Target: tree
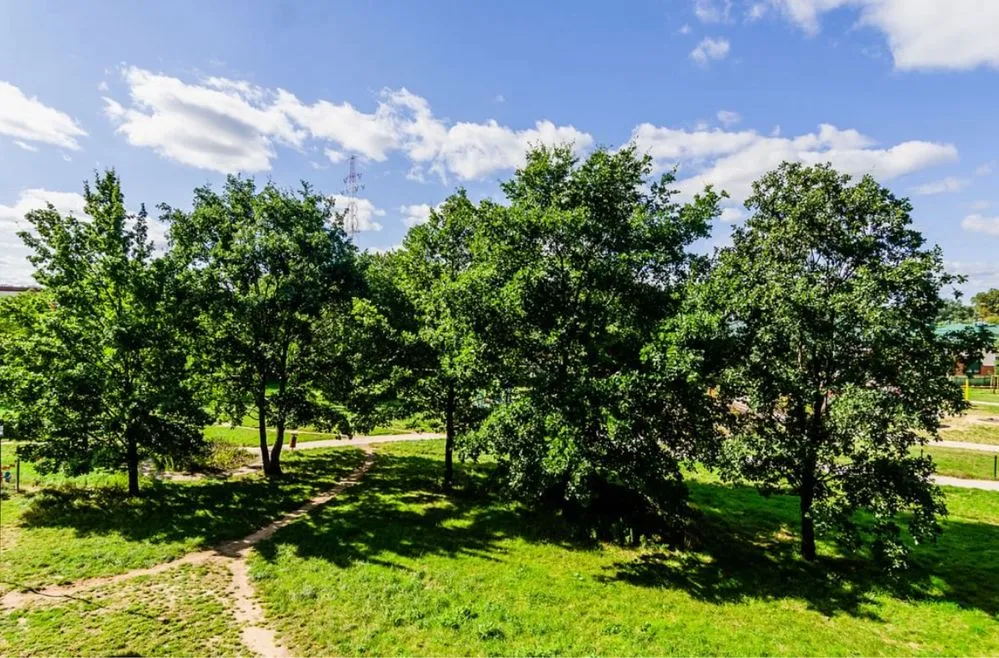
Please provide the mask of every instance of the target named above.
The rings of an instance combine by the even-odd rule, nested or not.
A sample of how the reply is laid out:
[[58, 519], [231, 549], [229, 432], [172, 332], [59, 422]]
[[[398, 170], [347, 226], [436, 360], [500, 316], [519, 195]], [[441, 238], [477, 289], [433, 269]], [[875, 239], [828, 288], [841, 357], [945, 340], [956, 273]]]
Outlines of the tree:
[[[927, 248], [923, 238], [911, 225], [909, 201], [897, 198], [867, 175], [856, 183], [827, 166], [786, 164], [758, 179], [746, 204], [753, 215], [733, 233], [733, 246], [721, 250], [711, 276], [698, 291], [702, 307], [716, 314], [729, 341], [730, 359], [720, 379], [722, 395], [744, 409], [725, 446], [729, 477], [747, 478], [766, 491], [789, 487], [800, 499], [801, 553], [808, 561], [816, 558], [816, 531], [824, 532], [851, 547], [858, 547], [862, 536], [855, 513], [863, 509], [873, 518], [874, 550], [890, 566], [900, 566], [905, 558], [899, 522], [907, 513], [909, 533], [919, 542], [938, 533], [937, 517], [945, 512], [942, 497], [932, 482], [933, 460], [910, 451], [938, 433], [941, 415], [963, 409], [961, 390], [947, 379], [959, 346], [955, 340], [937, 336], [933, 322], [943, 306], [939, 291], [956, 280], [944, 271], [940, 248]], [[982, 332], [971, 332], [972, 341], [986, 340]]]
[[[196, 189], [191, 213], [162, 206], [164, 220], [169, 222], [175, 260], [183, 265], [183, 281], [191, 296], [191, 313], [197, 317], [216, 413], [238, 425], [250, 410], [255, 409], [262, 463], [267, 476], [281, 474], [280, 457], [286, 429], [314, 421], [323, 422], [339, 416], [335, 406], [317, 393], [313, 385], [325, 363], [313, 340], [317, 321], [330, 309], [349, 309], [356, 284], [355, 249], [344, 232], [330, 200], [315, 193], [306, 183], [298, 193], [287, 193], [270, 184], [257, 191], [254, 181], [230, 176], [220, 194], [207, 187]], [[277, 430], [273, 446], [268, 446], [268, 423]]]
[[25, 297], [25, 312], [15, 319], [26, 331], [5, 333], [2, 351], [5, 359], [0, 369], [5, 405], [11, 407], [21, 437], [34, 441], [23, 448], [26, 455], [44, 459], [44, 464], [80, 470], [96, 465], [127, 465], [129, 495], [139, 494], [139, 461], [142, 456], [181, 458], [201, 449], [204, 417], [190, 384], [189, 357], [175, 323], [176, 300], [175, 277], [166, 258], [153, 258], [144, 207], [134, 216], [126, 212], [120, 181], [114, 171], [108, 171], [83, 188], [89, 221], [59, 214], [52, 206], [26, 214], [35, 231], [19, 234], [34, 253], [30, 259], [37, 269], [34, 276], [45, 292]]
[[[527, 501], [553, 503], [586, 524], [624, 537], [661, 531], [683, 508], [684, 494], [678, 463], [680, 444], [693, 438], [686, 433], [687, 396], [675, 393], [689, 388], [683, 377], [659, 379], [656, 402], [645, 389], [643, 349], [659, 331], [660, 324], [677, 312], [685, 281], [703, 259], [687, 251], [692, 242], [708, 235], [719, 197], [710, 191], [687, 205], [676, 203], [672, 172], [650, 181], [651, 161], [629, 146], [614, 153], [599, 149], [580, 164], [567, 147], [532, 149], [525, 165], [503, 187], [510, 207], [483, 206], [479, 239], [475, 243], [476, 277], [482, 279], [493, 311], [483, 336], [496, 380], [509, 392], [507, 403], [497, 404], [469, 447], [470, 455], [487, 452], [497, 456], [509, 490]], [[653, 403], [677, 414], [664, 425], [646, 414]]]
[[412, 386], [413, 364], [420, 361], [416, 351], [417, 315], [401, 286], [400, 252], [373, 253], [364, 251], [357, 260], [361, 283], [349, 309], [331, 309], [324, 313], [317, 330], [316, 339], [324, 366], [320, 370], [316, 385], [326, 399], [340, 404], [343, 414], [335, 423], [347, 434], [370, 431], [376, 424], [406, 415], [413, 407], [399, 396]]
[[999, 289], [992, 288], [986, 291], [980, 292], [971, 297], [971, 301], [974, 307], [977, 319], [987, 322], [999, 322]]
[[460, 190], [431, 212], [428, 221], [411, 229], [404, 240], [398, 263], [399, 283], [415, 314], [416, 330], [413, 340], [410, 383], [403, 394], [417, 401], [418, 406], [438, 416], [445, 426], [445, 451], [444, 488], [449, 491], [453, 485], [453, 462], [457, 434], [475, 426], [479, 414], [474, 402], [482, 381], [476, 356], [477, 342], [473, 327], [475, 310], [482, 298], [469, 276], [472, 260], [471, 244], [475, 234], [477, 210], [464, 191]]
[[936, 319], [937, 323], [949, 324], [954, 323], [970, 323], [975, 321], [976, 317], [975, 307], [962, 304], [958, 298], [950, 299], [944, 298], [942, 301], [941, 310]]

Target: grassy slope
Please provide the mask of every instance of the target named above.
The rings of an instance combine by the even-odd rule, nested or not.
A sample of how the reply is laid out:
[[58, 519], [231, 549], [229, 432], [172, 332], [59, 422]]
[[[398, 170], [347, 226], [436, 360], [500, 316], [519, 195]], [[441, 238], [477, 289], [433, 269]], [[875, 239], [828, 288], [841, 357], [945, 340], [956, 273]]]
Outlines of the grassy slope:
[[[999, 645], [999, 497], [991, 492], [947, 490], [951, 513], [939, 544], [918, 548], [913, 570], [898, 581], [885, 580], [864, 561], [844, 558], [825, 545], [819, 565], [803, 564], [794, 553], [797, 500], [782, 495], [765, 499], [749, 488], [723, 486], [706, 477], [691, 482], [691, 498], [701, 516], [694, 529], [693, 549], [685, 553], [639, 551], [569, 539], [552, 518], [528, 514], [484, 495], [466, 492], [450, 500], [439, 495], [440, 441], [389, 445], [366, 480], [305, 522], [284, 528], [251, 559], [251, 573], [272, 622], [295, 653], [312, 655], [625, 654], [997, 654]], [[475, 491], [474, 469], [462, 469], [466, 490]]]
[[990, 480], [994, 479], [995, 455], [988, 453], [968, 450], [943, 448], [932, 446], [924, 450], [932, 456], [936, 467], [936, 472], [942, 475], [970, 479]]
[[970, 407], [962, 417], [946, 419], [945, 423], [946, 427], [940, 433], [943, 439], [999, 445], [999, 407], [978, 405]]
[[226, 539], [241, 537], [303, 503], [309, 497], [327, 489], [362, 461], [362, 453], [354, 449], [341, 448], [288, 455], [284, 461], [286, 476], [274, 483], [256, 475], [230, 480], [205, 480], [194, 482], [142, 482], [143, 496], [135, 501], [124, 498], [125, 479], [120, 475], [83, 477], [66, 481], [64, 487], [17, 496], [0, 501], [0, 593], [22, 586], [42, 586], [119, 573], [135, 568], [150, 566]]
[[[206, 438], [235, 445], [255, 447], [259, 445], [259, 437], [258, 430], [249, 428], [257, 421], [251, 419], [245, 419], [250, 427], [233, 427], [219, 425], [206, 427], [204, 433]], [[399, 419], [376, 427], [366, 435], [375, 436], [430, 431], [434, 431], [428, 423], [415, 419]], [[298, 442], [305, 442], [319, 440], [338, 439], [343, 437], [338, 433], [299, 433]], [[276, 437], [276, 430], [268, 430], [269, 442], [273, 442]], [[288, 430], [285, 437], [285, 446], [290, 440], [291, 430]]]

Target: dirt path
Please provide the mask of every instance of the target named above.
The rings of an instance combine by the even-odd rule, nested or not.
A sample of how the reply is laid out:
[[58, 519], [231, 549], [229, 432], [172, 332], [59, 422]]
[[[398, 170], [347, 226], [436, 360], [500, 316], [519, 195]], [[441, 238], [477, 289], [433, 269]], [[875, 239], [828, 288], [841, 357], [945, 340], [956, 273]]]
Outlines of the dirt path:
[[0, 599], [0, 612], [21, 608], [33, 602], [84, 598], [77, 595], [95, 587], [117, 583], [140, 576], [157, 574], [182, 564], [202, 564], [212, 560], [227, 563], [231, 574], [229, 592], [233, 617], [240, 626], [244, 644], [255, 654], [269, 658], [285, 658], [290, 654], [277, 641], [274, 632], [265, 625], [265, 615], [255, 596], [248, 574], [247, 559], [252, 548], [258, 543], [271, 537], [280, 529], [292, 523], [333, 499], [347, 488], [359, 483], [374, 463], [375, 454], [371, 444], [401, 439], [391, 437], [368, 437], [350, 442], [338, 441], [336, 445], [360, 445], [366, 456], [363, 463], [331, 489], [310, 499], [306, 504], [241, 539], [224, 542], [212, 549], [190, 553], [176, 560], [111, 576], [82, 580], [68, 585], [56, 586], [25, 592], [9, 592]]
[[939, 485], [994, 491], [999, 491], [999, 480], [982, 480], [966, 479], [939, 475], [935, 475], [931, 477], [935, 483]]

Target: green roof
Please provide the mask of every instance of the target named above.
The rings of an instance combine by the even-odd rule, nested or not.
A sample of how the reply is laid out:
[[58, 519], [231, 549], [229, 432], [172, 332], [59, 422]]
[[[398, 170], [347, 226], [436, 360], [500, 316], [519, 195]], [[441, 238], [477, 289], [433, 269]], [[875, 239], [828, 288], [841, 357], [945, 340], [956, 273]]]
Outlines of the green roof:
[[989, 330], [992, 335], [999, 337], [999, 324], [977, 323], [949, 323], [938, 325], [935, 330], [937, 334], [941, 335], [959, 331], [963, 329], [977, 327], [984, 327]]

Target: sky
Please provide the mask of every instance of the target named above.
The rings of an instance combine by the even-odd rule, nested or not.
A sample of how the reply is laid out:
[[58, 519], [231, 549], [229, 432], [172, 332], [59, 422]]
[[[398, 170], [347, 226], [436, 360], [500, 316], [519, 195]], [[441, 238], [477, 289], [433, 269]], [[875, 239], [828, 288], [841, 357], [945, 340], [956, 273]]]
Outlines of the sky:
[[[914, 225], [943, 250], [949, 270], [967, 275], [966, 294], [999, 285], [999, 191], [999, 0], [635, 0], [631, 2], [468, 2], [439, 0], [362, 2], [65, 2], [0, 0], [0, 283], [30, 283], [32, 270], [16, 231], [26, 228], [23, 213], [49, 202], [65, 212], [82, 213], [82, 183], [109, 166], [122, 176], [127, 205], [189, 207], [195, 186], [222, 184], [227, 174], [240, 173], [293, 189], [304, 179], [342, 204], [349, 156], [355, 155], [364, 186], [357, 198], [360, 247], [384, 250], [399, 245], [406, 230], [460, 186], [474, 198], [502, 199], [499, 184], [513, 173], [531, 143], [570, 143], [581, 156], [597, 148], [633, 144], [653, 158], [657, 173], [677, 167], [677, 187], [685, 198], [711, 183], [731, 195], [705, 249], [726, 243], [732, 227], [745, 218], [743, 203], [753, 180], [784, 160], [831, 163], [851, 175], [872, 174], [898, 195], [912, 198]], [[162, 243], [162, 226], [152, 232]]]

